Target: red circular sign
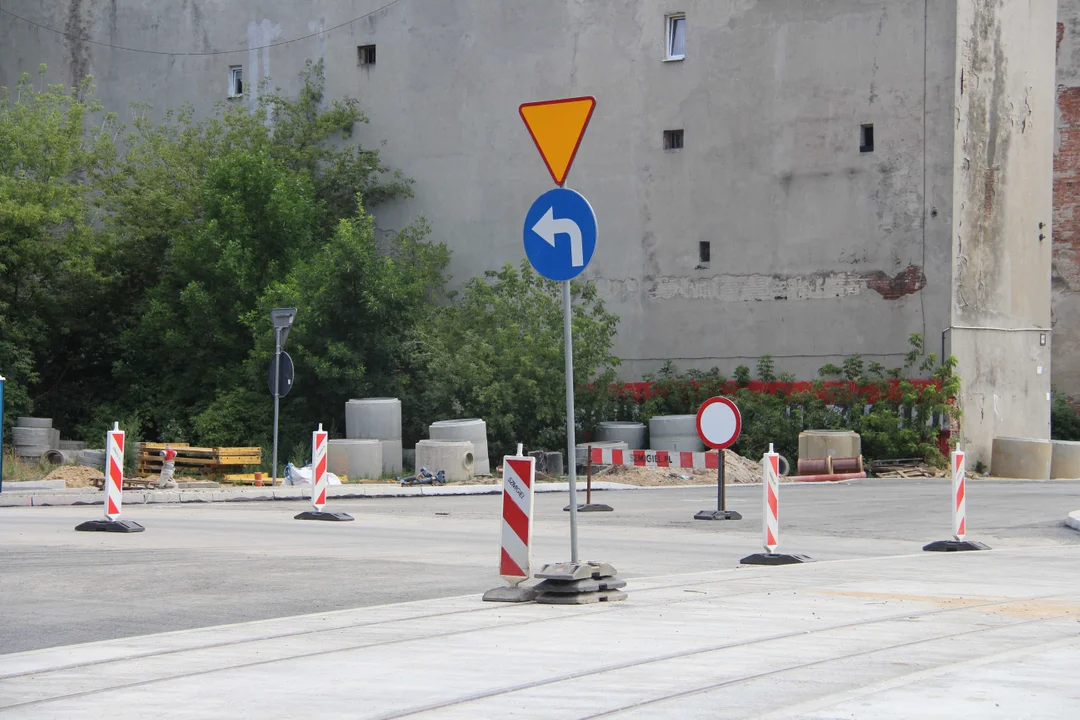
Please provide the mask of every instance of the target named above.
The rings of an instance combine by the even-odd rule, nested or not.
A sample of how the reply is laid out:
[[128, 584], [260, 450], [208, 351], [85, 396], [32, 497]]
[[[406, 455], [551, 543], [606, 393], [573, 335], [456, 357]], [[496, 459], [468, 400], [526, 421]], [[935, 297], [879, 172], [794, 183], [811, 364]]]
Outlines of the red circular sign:
[[696, 421], [699, 436], [706, 445], [714, 449], [723, 449], [729, 447], [736, 442], [741, 431], [741, 415], [735, 403], [725, 397], [713, 397], [703, 403], [697, 414]]

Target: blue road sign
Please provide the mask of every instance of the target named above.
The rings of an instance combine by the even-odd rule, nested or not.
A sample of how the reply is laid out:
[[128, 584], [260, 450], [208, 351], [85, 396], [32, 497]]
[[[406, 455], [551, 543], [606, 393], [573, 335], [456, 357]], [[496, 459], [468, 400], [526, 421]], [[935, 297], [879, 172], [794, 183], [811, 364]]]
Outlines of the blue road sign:
[[556, 188], [545, 193], [538, 198], [527, 213], [524, 226], [524, 245], [526, 254], [535, 270], [546, 278], [557, 281], [569, 280], [580, 274], [588, 264], [594, 252], [597, 239], [597, 223], [594, 211], [584, 196], [572, 189]]

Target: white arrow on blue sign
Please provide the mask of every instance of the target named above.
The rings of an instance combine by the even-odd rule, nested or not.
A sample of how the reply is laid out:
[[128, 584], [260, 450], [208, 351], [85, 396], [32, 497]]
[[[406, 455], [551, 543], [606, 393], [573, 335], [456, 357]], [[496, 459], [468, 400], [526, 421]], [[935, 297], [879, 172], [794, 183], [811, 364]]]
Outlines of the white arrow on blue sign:
[[580, 274], [588, 264], [595, 250], [597, 238], [597, 223], [595, 214], [587, 199], [575, 190], [556, 188], [541, 195], [533, 204], [526, 216], [524, 227], [524, 246], [526, 254], [535, 270], [546, 278], [557, 281], [569, 280]]

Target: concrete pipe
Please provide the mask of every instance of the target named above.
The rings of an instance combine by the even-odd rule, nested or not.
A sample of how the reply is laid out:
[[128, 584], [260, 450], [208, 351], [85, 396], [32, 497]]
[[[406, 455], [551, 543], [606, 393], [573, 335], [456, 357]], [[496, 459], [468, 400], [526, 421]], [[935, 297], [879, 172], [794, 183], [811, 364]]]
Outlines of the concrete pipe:
[[398, 440], [380, 440], [382, 451], [383, 474], [397, 476], [401, 475], [403, 471], [403, 453], [402, 442], [399, 438]]
[[437, 474], [440, 470], [444, 471], [447, 481], [465, 481], [471, 479], [474, 475], [474, 460], [473, 443], [465, 441], [421, 440], [417, 444], [415, 450], [417, 472], [423, 466], [433, 474]]
[[646, 445], [645, 438], [645, 425], [637, 422], [609, 421], [600, 422], [597, 428], [597, 441], [614, 441], [625, 442], [630, 449], [645, 449]]
[[655, 444], [657, 438], [697, 436], [696, 415], [672, 415], [668, 416], [657, 416], [649, 419], [649, 448], [658, 449]]
[[1050, 441], [1042, 439], [1001, 437], [993, 439], [990, 474], [997, 477], [1045, 480], [1050, 478], [1053, 448]]
[[336, 439], [329, 441], [327, 452], [328, 471], [337, 475], [343, 475], [352, 480], [367, 479], [380, 479], [383, 474], [383, 467], [382, 444], [377, 440], [362, 440]]
[[45, 461], [54, 465], [62, 465], [66, 463], [67, 459], [65, 455], [62, 451], [54, 449], [49, 449], [42, 456]]
[[48, 428], [13, 427], [11, 431], [11, 436], [12, 442], [16, 447], [25, 446], [43, 447], [50, 450], [52, 446], [52, 430]]
[[1080, 442], [1057, 440], [1051, 440], [1052, 454], [1050, 479], [1080, 479]]
[[861, 456], [861, 437], [853, 431], [847, 430], [808, 430], [800, 433], [799, 438], [799, 457], [806, 459], [819, 459], [831, 456], [847, 458]]
[[651, 436], [650, 449], [655, 450], [673, 452], [702, 452], [706, 449], [704, 444], [700, 438], [696, 433], [692, 435], [664, 436], [660, 437]]
[[838, 474], [845, 474], [860, 473], [864, 471], [862, 456], [857, 457], [833, 457], [832, 462], [833, 468], [832, 472]]
[[52, 428], [52, 418], [22, 417], [18, 417], [16, 420], [15, 427], [20, 428], [30, 428], [41, 429]]
[[104, 470], [106, 453], [104, 450], [83, 450], [78, 452], [78, 465], [90, 467]]
[[348, 439], [401, 440], [401, 401], [396, 398], [367, 398], [350, 400], [346, 405], [346, 434]]
[[475, 464], [474, 471], [476, 475], [486, 476], [491, 474], [488, 450], [486, 423], [480, 419], [454, 419], [434, 422], [429, 428], [429, 438], [433, 440], [466, 440], [473, 443]]

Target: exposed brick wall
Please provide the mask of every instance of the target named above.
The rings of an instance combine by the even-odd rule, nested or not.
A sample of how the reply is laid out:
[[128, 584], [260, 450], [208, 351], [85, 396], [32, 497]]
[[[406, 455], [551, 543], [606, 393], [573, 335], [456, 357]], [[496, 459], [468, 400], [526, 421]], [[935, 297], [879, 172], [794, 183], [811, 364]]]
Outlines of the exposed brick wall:
[[891, 277], [880, 271], [868, 275], [866, 281], [867, 287], [881, 294], [886, 300], [894, 300], [918, 292], [926, 286], [926, 278], [922, 268], [912, 265], [896, 275]]
[[1077, 260], [1080, 247], [1080, 87], [1058, 87], [1057, 99], [1059, 113], [1058, 128], [1058, 140], [1054, 163], [1053, 257], [1055, 274], [1063, 280], [1071, 291], [1080, 290], [1080, 264]]

